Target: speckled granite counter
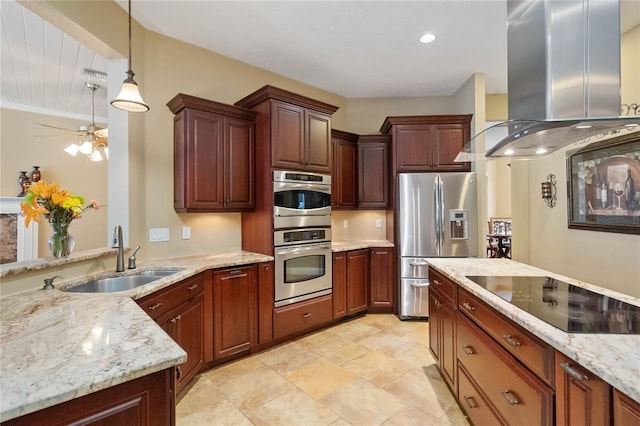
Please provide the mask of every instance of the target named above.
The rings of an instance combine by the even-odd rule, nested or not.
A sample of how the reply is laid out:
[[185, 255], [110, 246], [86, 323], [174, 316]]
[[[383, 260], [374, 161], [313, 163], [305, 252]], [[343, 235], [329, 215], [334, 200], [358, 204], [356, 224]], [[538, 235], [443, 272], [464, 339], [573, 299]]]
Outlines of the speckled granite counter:
[[640, 306], [640, 300], [633, 297], [612, 291], [524, 264], [506, 259], [472, 259], [432, 258], [428, 260], [430, 265], [456, 282], [463, 288], [480, 298], [498, 311], [589, 370], [636, 401], [640, 402], [640, 335], [591, 334], [567, 333], [531, 315], [478, 285], [464, 276], [469, 275], [498, 275], [549, 276], [595, 292], [610, 296], [636, 306]]
[[[177, 268], [179, 272], [129, 291], [106, 294], [69, 293], [58, 290], [38, 290], [0, 298], [0, 340], [2, 344], [0, 351], [0, 422], [177, 365], [186, 360], [186, 354], [133, 300], [144, 296], [204, 270], [274, 260], [269, 256], [245, 252], [236, 252], [211, 255], [192, 256], [141, 262], [137, 270], [124, 272], [132, 273], [146, 269]], [[90, 276], [55, 283], [58, 288], [64, 288], [98, 276]]]
[[332, 252], [338, 252], [347, 251], [375, 247], [394, 247], [394, 244], [392, 242], [385, 240], [351, 240], [347, 241], [332, 241]]

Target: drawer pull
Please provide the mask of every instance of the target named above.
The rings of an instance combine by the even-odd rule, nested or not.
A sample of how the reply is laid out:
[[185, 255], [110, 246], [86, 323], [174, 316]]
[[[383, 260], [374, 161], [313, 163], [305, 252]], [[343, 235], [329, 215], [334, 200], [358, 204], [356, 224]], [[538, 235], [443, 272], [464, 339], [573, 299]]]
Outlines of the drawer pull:
[[469, 345], [465, 345], [464, 347], [463, 345], [463, 350], [467, 355], [471, 355], [475, 354], [475, 353], [474, 349], [470, 346]]
[[432, 281], [435, 285], [440, 286], [443, 284], [437, 280], [433, 279], [435, 280], [432, 280]]
[[194, 290], [194, 289], [198, 288], [198, 285], [196, 284], [189, 286], [188, 289], [190, 291]]
[[179, 314], [178, 316], [173, 318], [173, 319], [170, 320], [170, 322], [174, 324], [181, 319], [181, 317]]
[[159, 302], [153, 305], [148, 307], [149, 310], [154, 310], [162, 306], [162, 303]]
[[568, 374], [574, 378], [579, 381], [586, 381], [588, 380], [588, 376], [581, 373], [572, 367], [569, 363], [563, 362], [561, 364], [560, 362], [560, 367]]
[[471, 312], [475, 310], [475, 307], [471, 306], [468, 302], [465, 302], [462, 304], [464, 308]]
[[176, 379], [179, 380], [181, 378], [182, 374], [180, 366], [179, 366], [177, 367], [176, 368]]
[[518, 405], [520, 402], [513, 393], [509, 390], [502, 390], [501, 392], [503, 396], [507, 401], [510, 405]]
[[463, 396], [464, 399], [469, 409], [470, 408], [476, 408], [478, 407], [473, 397], [471, 396]]
[[226, 276], [222, 277], [221, 280], [226, 280], [240, 278], [245, 277], [248, 275], [245, 273], [243, 274], [234, 275]]
[[305, 313], [300, 316], [303, 318], [309, 318], [311, 315], [311, 313]]
[[513, 338], [510, 334], [506, 334], [502, 336], [509, 344], [515, 347], [520, 346], [521, 346], [521, 343], [517, 340]]

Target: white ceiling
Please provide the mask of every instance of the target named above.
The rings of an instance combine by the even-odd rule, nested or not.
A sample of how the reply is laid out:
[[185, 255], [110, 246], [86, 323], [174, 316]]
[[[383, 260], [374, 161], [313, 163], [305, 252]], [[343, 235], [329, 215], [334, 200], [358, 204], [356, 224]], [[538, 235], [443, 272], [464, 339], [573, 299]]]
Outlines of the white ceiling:
[[[132, 2], [132, 16], [146, 28], [346, 97], [391, 97], [448, 95], [456, 91], [469, 76], [476, 72], [485, 73], [487, 93], [506, 92], [506, 5], [505, 0], [381, 1], [188, 1], [138, 0]], [[0, 4], [2, 21], [1, 70], [1, 100], [3, 106], [55, 112], [64, 115], [83, 114], [86, 122], [90, 109], [90, 92], [85, 86], [88, 77], [82, 73], [84, 67], [106, 72], [107, 61], [12, 0], [2, 0]], [[640, 23], [640, 0], [622, 0], [621, 29], [624, 33]], [[106, 89], [96, 91], [96, 121], [103, 123], [107, 108]], [[417, 42], [424, 32], [432, 32], [439, 38], [427, 46]], [[118, 4], [127, 10], [126, 0], [117, 0]]]

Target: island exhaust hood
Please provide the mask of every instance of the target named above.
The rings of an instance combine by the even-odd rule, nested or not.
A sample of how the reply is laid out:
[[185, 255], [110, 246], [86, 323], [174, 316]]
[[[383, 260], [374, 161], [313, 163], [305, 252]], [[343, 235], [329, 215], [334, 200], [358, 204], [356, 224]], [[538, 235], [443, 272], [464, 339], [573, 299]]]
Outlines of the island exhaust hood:
[[485, 157], [533, 157], [550, 153], [564, 146], [577, 142], [588, 143], [606, 138], [621, 132], [640, 130], [640, 116], [621, 116], [620, 75], [620, 6], [618, 0], [573, 0], [569, 1], [535, 0], [507, 0], [508, 28], [507, 32], [508, 54], [508, 106], [509, 120], [492, 127], [474, 137], [457, 157], [463, 161], [474, 161], [473, 139], [483, 134], [495, 139], [499, 135], [500, 141], [486, 150]]

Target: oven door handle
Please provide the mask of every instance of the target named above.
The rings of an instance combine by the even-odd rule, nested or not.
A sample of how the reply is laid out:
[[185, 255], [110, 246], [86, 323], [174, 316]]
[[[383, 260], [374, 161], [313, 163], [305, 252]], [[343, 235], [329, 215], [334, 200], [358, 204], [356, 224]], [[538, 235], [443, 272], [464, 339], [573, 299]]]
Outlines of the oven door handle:
[[323, 249], [331, 249], [331, 243], [327, 244], [314, 244], [295, 247], [283, 248], [276, 249], [276, 255], [284, 255], [296, 253], [301, 253], [314, 250]]
[[331, 190], [330, 185], [321, 185], [309, 183], [294, 183], [274, 182], [274, 192], [281, 192], [289, 190], [293, 190], [304, 189], [327, 194], [330, 194]]

